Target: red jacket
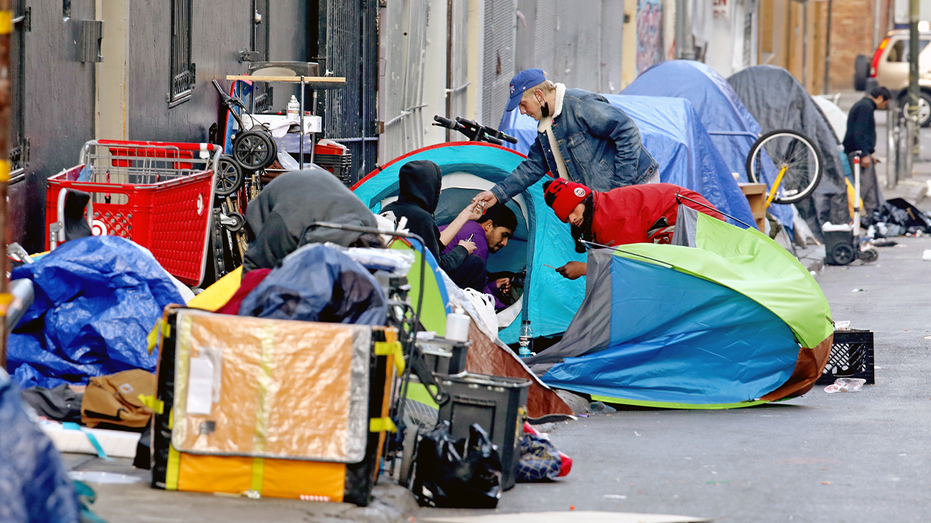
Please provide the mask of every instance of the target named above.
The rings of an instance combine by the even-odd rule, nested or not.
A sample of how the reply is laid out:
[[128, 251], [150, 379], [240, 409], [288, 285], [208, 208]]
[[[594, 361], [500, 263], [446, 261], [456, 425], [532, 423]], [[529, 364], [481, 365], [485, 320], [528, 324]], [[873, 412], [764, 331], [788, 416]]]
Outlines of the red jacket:
[[[707, 208], [684, 199], [682, 203], [691, 208], [721, 220], [726, 219], [706, 199], [696, 192], [673, 184], [658, 183], [627, 186], [613, 189], [607, 192], [593, 192], [594, 211], [592, 228], [595, 242], [609, 246], [636, 243], [670, 243], [677, 216], [678, 204], [676, 193], [709, 206]], [[665, 223], [659, 221], [665, 217]]]

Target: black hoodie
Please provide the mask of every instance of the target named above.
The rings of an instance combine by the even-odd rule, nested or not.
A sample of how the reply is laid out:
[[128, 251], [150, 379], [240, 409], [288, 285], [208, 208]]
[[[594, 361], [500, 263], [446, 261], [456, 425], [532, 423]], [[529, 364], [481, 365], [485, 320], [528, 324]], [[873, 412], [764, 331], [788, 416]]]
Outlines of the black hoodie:
[[455, 271], [470, 254], [464, 247], [458, 246], [441, 257], [439, 252], [447, 247], [440, 242], [440, 232], [436, 224], [434, 213], [438, 205], [441, 188], [442, 172], [438, 165], [428, 160], [410, 161], [400, 168], [399, 175], [399, 196], [397, 200], [385, 207], [383, 211], [391, 211], [399, 221], [402, 216], [408, 219], [406, 227], [409, 231], [422, 237], [426, 247], [439, 262], [441, 268], [448, 273]]
[[374, 214], [347, 188], [332, 174], [320, 168], [315, 167], [310, 169], [282, 174], [269, 183], [249, 205], [246, 214], [246, 230], [250, 242], [243, 265], [244, 272], [258, 268], [275, 268], [283, 258], [304, 244], [332, 242], [346, 247], [358, 240], [362, 233], [322, 228], [304, 229], [313, 222], [324, 221], [360, 227], [377, 227]]

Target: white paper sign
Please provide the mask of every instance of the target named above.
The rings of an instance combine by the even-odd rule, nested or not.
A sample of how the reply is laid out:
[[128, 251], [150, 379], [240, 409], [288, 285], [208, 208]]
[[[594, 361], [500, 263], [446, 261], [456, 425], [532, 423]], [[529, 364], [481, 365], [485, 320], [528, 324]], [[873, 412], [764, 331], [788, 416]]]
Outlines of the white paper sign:
[[188, 389], [187, 398], [187, 413], [192, 414], [210, 415], [212, 409], [214, 369], [214, 365], [209, 357], [202, 356], [190, 360]]

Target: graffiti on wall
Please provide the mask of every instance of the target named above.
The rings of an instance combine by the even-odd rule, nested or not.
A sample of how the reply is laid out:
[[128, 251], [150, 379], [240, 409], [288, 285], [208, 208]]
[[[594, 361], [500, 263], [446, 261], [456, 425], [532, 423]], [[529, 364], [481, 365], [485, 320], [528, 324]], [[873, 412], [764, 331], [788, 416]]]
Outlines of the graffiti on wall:
[[659, 0], [638, 0], [638, 5], [636, 23], [637, 44], [636, 65], [638, 74], [658, 62], [663, 61], [664, 55], [662, 32], [662, 6]]

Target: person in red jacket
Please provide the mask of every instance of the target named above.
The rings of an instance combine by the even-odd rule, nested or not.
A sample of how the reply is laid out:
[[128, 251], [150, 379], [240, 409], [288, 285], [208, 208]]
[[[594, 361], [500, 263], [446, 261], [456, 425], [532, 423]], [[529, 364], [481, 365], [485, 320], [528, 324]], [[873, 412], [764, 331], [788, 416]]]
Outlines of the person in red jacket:
[[[585, 248], [578, 240], [582, 240], [608, 246], [615, 246], [633, 243], [670, 243], [673, 235], [679, 203], [723, 221], [724, 217], [715, 207], [697, 192], [672, 184], [662, 183], [625, 186], [605, 192], [593, 191], [584, 185], [559, 178], [544, 183], [545, 200], [560, 220], [571, 225], [572, 237], [577, 240], [577, 252], [585, 252]], [[556, 270], [566, 278], [575, 279], [586, 274], [586, 264], [581, 262], [569, 262]]]

